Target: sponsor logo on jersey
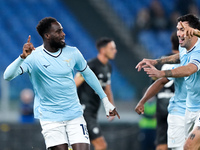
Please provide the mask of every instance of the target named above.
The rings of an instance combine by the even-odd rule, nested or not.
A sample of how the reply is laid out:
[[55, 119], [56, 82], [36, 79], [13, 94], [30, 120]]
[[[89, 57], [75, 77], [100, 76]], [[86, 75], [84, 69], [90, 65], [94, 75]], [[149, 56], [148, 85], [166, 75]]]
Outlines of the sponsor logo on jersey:
[[50, 65], [51, 64], [47, 65], [42, 65], [46, 68], [50, 66]]

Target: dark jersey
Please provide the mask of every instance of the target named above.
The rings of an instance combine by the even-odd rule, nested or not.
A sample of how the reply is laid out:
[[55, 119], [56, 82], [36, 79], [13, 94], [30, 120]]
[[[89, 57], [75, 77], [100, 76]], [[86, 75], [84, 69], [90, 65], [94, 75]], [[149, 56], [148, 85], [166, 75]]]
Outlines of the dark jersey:
[[[100, 106], [101, 102], [100, 98], [99, 97], [89, 85], [85, 82], [80, 86], [79, 86], [77, 90], [78, 90], [78, 94], [80, 101], [80, 102], [83, 106], [84, 110], [84, 113], [91, 113], [96, 115]], [[92, 71], [94, 72], [98, 79], [103, 89], [105, 89], [106, 85], [110, 84], [111, 80], [111, 75], [112, 69], [110, 64], [108, 63], [105, 65], [101, 63], [98, 59], [99, 58], [94, 58], [88, 62], [88, 64]]]
[[[157, 97], [156, 108], [156, 117], [157, 121], [156, 136], [156, 145], [163, 144], [167, 144], [167, 130], [168, 126], [167, 122], [168, 110], [167, 110], [169, 103], [170, 98], [174, 95], [174, 88], [173, 79], [166, 84], [165, 85], [156, 96]], [[164, 66], [156, 66], [159, 70]]]

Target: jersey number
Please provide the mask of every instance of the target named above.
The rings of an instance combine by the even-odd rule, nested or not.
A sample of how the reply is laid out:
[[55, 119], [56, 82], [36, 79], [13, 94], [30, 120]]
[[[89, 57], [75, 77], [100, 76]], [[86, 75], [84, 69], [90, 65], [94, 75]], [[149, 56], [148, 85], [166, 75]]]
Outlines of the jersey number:
[[81, 126], [83, 131], [83, 135], [88, 135], [88, 131], [86, 125], [80, 124], [80, 126]]

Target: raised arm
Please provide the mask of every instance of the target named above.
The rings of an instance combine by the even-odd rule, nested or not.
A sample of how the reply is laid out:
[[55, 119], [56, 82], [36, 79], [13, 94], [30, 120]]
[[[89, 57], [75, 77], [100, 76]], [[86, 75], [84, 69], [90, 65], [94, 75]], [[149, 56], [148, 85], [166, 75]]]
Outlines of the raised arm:
[[164, 77], [164, 78], [157, 79], [153, 84], [149, 86], [149, 87], [146, 91], [144, 95], [140, 101], [138, 103], [135, 108], [135, 111], [139, 114], [144, 114], [144, 105], [147, 101], [158, 93], [164, 86], [169, 80], [168, 79]]
[[20, 65], [21, 65], [26, 57], [31, 54], [32, 50], [34, 50], [35, 49], [33, 45], [30, 41], [31, 40], [31, 36], [29, 35], [27, 42], [27, 43], [24, 44], [23, 49], [23, 53], [19, 56], [21, 57], [19, 57], [7, 67], [5, 71], [3, 77], [4, 75], [4, 79], [9, 81], [13, 79], [22, 73], [23, 73], [21, 69], [20, 70]]

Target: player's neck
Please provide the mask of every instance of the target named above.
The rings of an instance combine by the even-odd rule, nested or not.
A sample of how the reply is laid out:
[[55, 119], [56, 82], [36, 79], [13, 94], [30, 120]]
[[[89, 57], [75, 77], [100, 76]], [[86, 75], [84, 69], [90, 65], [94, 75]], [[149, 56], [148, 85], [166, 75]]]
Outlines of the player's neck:
[[191, 51], [191, 49], [193, 49], [197, 43], [198, 42], [198, 38], [197, 37], [193, 37], [193, 38], [190, 42], [190, 44], [187, 48], [186, 46], [187, 51]]
[[48, 51], [53, 53], [58, 51], [60, 49], [58, 49], [51, 47], [49, 43], [44, 43], [44, 48]]
[[107, 64], [109, 60], [108, 58], [103, 55], [99, 54], [98, 53], [97, 57], [102, 64]]

